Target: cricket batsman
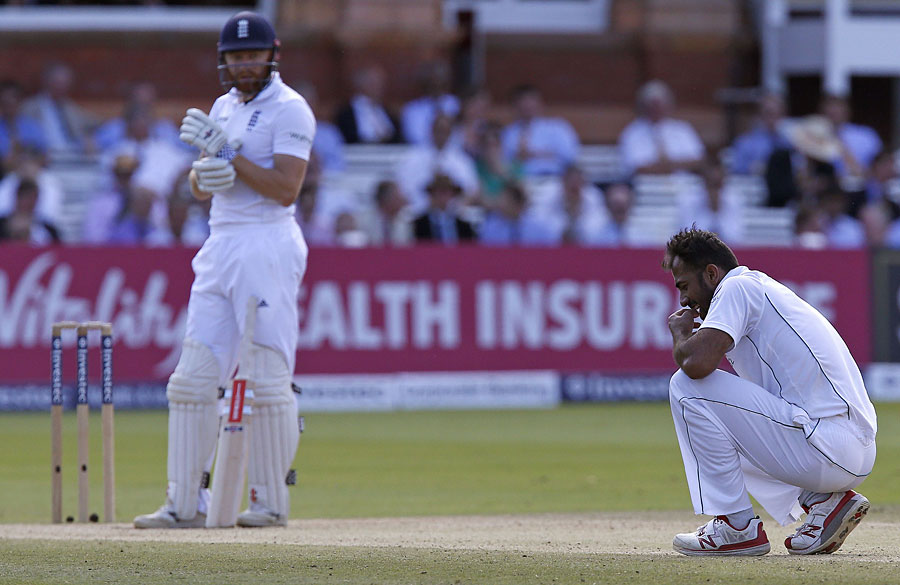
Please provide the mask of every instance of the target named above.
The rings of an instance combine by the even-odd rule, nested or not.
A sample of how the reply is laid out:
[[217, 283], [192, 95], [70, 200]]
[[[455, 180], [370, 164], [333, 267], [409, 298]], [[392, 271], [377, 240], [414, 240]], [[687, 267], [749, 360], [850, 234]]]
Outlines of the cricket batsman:
[[[194, 273], [181, 356], [166, 388], [169, 405], [167, 487], [165, 502], [157, 511], [134, 518], [136, 528], [204, 528], [211, 500], [205, 482], [216, 445], [219, 422], [216, 391], [231, 378], [240, 360], [240, 376], [253, 381], [253, 402], [248, 464], [249, 508], [236, 517], [238, 526], [286, 526], [290, 512], [286, 481], [299, 439], [296, 407], [291, 385], [298, 334], [298, 291], [307, 266], [308, 247], [294, 217], [294, 203], [303, 182], [315, 132], [315, 119], [307, 101], [283, 82], [278, 71], [279, 43], [272, 25], [260, 14], [240, 11], [223, 25], [218, 43], [219, 79], [227, 92], [216, 100], [208, 115], [199, 109], [189, 108], [181, 126], [180, 139], [201, 151], [190, 173], [191, 193], [200, 200], [211, 199], [210, 235], [191, 263]], [[255, 321], [255, 328], [245, 350], [239, 352], [246, 323]], [[257, 299], [254, 318], [247, 320], [251, 297]]]

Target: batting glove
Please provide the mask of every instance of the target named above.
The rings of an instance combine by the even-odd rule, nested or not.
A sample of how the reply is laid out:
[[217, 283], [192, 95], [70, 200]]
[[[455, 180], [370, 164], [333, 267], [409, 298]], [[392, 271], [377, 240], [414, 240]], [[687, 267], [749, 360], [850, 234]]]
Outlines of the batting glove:
[[221, 126], [202, 111], [196, 108], [190, 108], [183, 119], [179, 137], [183, 142], [196, 147], [209, 154], [215, 155], [227, 144], [228, 138]]
[[236, 178], [236, 172], [233, 166], [229, 161], [222, 158], [212, 157], [204, 157], [192, 163], [192, 167], [195, 172], [197, 179], [198, 188], [202, 191], [210, 193], [219, 192], [226, 190], [233, 186]]

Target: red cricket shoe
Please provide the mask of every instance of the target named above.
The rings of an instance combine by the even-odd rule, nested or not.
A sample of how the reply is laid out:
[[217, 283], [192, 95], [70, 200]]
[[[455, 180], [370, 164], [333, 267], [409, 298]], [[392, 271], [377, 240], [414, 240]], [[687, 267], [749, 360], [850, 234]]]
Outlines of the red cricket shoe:
[[757, 556], [767, 554], [770, 550], [770, 544], [759, 517], [752, 519], [744, 530], [737, 530], [729, 524], [724, 516], [717, 516], [701, 527], [694, 533], [684, 533], [676, 535], [673, 541], [673, 548], [682, 554], [694, 556]]
[[836, 492], [824, 501], [803, 509], [807, 512], [806, 520], [793, 535], [785, 539], [785, 545], [790, 554], [829, 554], [838, 550], [851, 531], [858, 525], [869, 510], [870, 502], [863, 496], [850, 489], [846, 492]]

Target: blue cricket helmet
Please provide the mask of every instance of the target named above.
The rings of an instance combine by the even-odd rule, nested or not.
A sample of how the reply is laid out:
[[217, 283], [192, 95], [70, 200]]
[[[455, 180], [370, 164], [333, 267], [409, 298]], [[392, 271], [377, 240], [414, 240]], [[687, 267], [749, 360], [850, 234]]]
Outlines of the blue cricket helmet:
[[220, 80], [224, 88], [229, 89], [234, 86], [234, 81], [229, 78], [229, 68], [225, 61], [224, 54], [233, 51], [256, 50], [271, 50], [271, 55], [267, 63], [269, 67], [266, 77], [259, 80], [255, 92], [258, 93], [271, 79], [278, 66], [280, 43], [272, 26], [264, 16], [251, 11], [242, 11], [230, 17], [221, 30], [217, 46], [218, 56], [218, 68]]
[[251, 50], [274, 49], [278, 46], [275, 30], [265, 17], [257, 13], [249, 11], [243, 11], [234, 15], [226, 22], [221, 31], [218, 46], [219, 53], [241, 50]]

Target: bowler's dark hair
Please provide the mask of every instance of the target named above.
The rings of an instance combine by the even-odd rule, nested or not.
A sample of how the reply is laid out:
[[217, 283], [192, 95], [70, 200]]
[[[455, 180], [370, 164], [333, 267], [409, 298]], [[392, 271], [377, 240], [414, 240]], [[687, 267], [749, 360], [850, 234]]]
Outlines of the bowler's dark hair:
[[733, 252], [715, 233], [692, 226], [691, 228], [685, 228], [676, 234], [668, 241], [662, 267], [671, 272], [674, 258], [679, 256], [684, 264], [699, 270], [710, 264], [718, 266], [727, 272], [738, 266], [737, 258]]

